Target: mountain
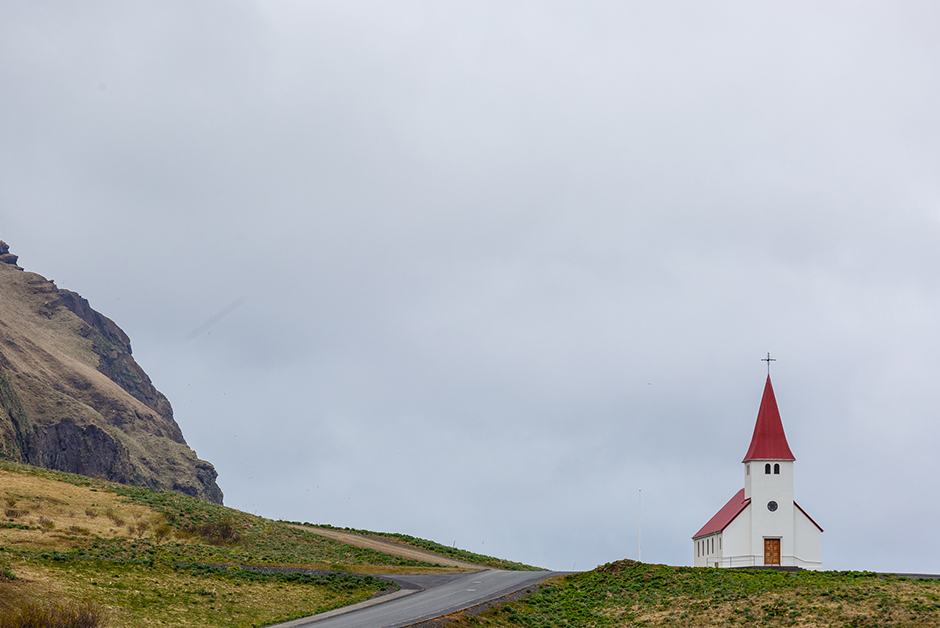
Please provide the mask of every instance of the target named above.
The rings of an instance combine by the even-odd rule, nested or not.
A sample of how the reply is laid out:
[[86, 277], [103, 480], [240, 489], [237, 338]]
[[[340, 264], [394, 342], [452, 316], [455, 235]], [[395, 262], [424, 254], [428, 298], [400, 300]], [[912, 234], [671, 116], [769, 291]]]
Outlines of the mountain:
[[6, 243], [0, 241], [0, 456], [41, 467], [92, 476], [116, 482], [179, 492], [220, 504], [223, 498], [213, 464], [199, 459], [187, 445], [167, 398], [159, 392], [132, 356], [130, 339], [113, 321], [91, 308], [88, 301], [75, 292], [62, 289], [38, 274], [24, 271]]

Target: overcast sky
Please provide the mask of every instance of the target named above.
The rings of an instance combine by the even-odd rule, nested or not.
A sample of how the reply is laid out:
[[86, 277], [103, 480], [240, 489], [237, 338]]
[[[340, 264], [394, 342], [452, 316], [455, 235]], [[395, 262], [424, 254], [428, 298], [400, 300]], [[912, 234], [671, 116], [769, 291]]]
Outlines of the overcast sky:
[[271, 2], [1, 2], [0, 9], [0, 234], [26, 267], [80, 293], [131, 335], [135, 357], [170, 400], [189, 444], [216, 467], [227, 505], [266, 516], [410, 534], [555, 569], [584, 569], [637, 554], [638, 489], [643, 489], [643, 561], [690, 565], [693, 534], [739, 489], [771, 351], [776, 397], [796, 461], [795, 499], [822, 526], [824, 567], [940, 573], [940, 409], [940, 8], [933, 2]]

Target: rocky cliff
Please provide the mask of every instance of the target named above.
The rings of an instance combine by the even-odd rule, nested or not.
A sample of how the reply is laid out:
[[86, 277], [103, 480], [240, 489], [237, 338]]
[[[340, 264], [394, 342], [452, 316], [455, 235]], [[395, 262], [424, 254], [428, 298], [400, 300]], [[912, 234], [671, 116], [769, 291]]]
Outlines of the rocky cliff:
[[47, 468], [100, 477], [113, 481], [177, 491], [222, 504], [222, 493], [215, 481], [217, 473], [211, 464], [198, 458], [186, 444], [170, 404], [132, 357], [130, 339], [114, 322], [91, 308], [87, 300], [34, 273], [24, 271], [6, 244], [0, 241], [0, 456]]

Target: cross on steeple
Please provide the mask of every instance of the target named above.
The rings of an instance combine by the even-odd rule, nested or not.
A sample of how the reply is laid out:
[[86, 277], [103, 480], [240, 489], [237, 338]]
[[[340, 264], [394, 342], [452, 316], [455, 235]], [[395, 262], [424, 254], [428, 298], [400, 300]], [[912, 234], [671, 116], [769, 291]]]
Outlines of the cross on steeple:
[[768, 377], [770, 374], [770, 362], [776, 361], [777, 360], [770, 357], [770, 353], [768, 351], [767, 356], [767, 358], [762, 358], [761, 361], [763, 361], [767, 362], [768, 373]]

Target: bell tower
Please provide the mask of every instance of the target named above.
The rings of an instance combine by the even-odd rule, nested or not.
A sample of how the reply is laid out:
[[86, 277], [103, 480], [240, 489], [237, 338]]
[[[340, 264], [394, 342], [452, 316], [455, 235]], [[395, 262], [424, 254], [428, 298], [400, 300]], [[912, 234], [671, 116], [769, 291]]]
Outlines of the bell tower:
[[743, 460], [745, 467], [745, 499], [750, 499], [752, 505], [751, 554], [763, 558], [763, 565], [780, 565], [782, 556], [794, 556], [794, 489], [793, 464], [795, 459], [788, 445], [775, 398], [771, 380], [768, 374], [750, 446]]

